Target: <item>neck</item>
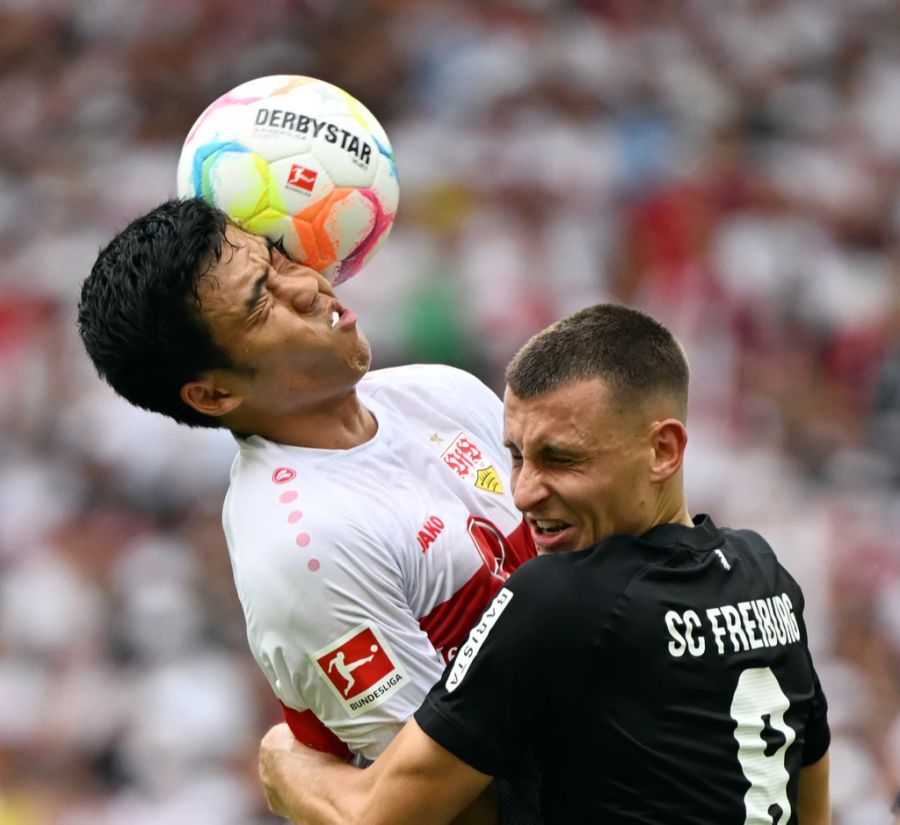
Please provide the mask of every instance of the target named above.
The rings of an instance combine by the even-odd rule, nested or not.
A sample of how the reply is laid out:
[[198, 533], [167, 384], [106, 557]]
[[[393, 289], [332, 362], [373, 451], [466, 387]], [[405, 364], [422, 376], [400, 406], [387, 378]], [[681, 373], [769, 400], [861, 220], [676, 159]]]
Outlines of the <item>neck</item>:
[[682, 524], [688, 526], [693, 526], [693, 520], [688, 510], [686, 501], [682, 500], [681, 504], [676, 513], [673, 514], [671, 518], [667, 519], [668, 523]]
[[331, 399], [281, 415], [255, 417], [254, 424], [241, 426], [236, 421], [231, 428], [235, 433], [246, 435], [255, 434], [274, 442], [287, 445], [324, 449], [348, 449], [361, 445], [374, 437], [378, 427], [375, 417], [361, 402], [354, 389], [340, 399]]
[[689, 512], [680, 476], [671, 479], [669, 484], [664, 488], [663, 493], [657, 504], [651, 527], [669, 523], [682, 524], [688, 526], [693, 526], [693, 521]]

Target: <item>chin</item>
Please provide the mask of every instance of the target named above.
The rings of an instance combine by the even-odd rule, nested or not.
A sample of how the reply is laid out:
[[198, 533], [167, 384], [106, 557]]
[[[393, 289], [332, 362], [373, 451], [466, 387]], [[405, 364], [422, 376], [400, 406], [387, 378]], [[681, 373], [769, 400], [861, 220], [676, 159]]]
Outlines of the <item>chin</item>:
[[371, 349], [368, 343], [365, 339], [361, 339], [361, 345], [351, 358], [350, 365], [361, 377], [367, 373], [371, 367], [372, 357]]

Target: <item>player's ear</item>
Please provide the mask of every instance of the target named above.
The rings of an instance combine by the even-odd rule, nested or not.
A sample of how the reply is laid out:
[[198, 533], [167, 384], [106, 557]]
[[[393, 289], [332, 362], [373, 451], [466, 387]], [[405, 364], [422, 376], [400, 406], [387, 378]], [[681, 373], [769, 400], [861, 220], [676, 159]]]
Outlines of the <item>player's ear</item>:
[[667, 418], [652, 423], [650, 436], [652, 453], [650, 471], [651, 482], [664, 482], [676, 473], [682, 466], [687, 440], [687, 433], [684, 423], [674, 418]]
[[242, 402], [242, 397], [226, 387], [217, 377], [217, 370], [202, 374], [198, 379], [187, 382], [181, 387], [180, 396], [184, 403], [203, 414], [217, 417], [225, 415], [236, 409]]

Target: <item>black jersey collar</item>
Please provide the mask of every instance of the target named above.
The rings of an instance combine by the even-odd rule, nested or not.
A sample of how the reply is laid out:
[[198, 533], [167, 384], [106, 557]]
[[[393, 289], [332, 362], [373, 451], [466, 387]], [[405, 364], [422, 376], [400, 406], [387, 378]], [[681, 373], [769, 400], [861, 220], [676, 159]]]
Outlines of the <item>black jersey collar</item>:
[[723, 541], [722, 532], [708, 515], [699, 514], [693, 517], [693, 527], [675, 523], [668, 523], [655, 526], [641, 536], [643, 540], [660, 545], [671, 546], [676, 544], [688, 546], [697, 551], [709, 551], [722, 546]]

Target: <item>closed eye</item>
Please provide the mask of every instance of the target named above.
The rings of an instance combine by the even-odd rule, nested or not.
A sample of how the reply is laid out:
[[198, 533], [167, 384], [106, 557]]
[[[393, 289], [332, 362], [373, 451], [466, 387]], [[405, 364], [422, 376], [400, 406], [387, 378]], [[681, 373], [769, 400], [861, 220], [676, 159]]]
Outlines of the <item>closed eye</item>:
[[571, 457], [558, 455], [550, 455], [545, 458], [545, 462], [549, 464], [563, 466], [575, 463], [575, 459]]
[[550, 469], [567, 470], [565, 469], [576, 467], [581, 464], [586, 460], [586, 456], [576, 453], [568, 452], [552, 446], [548, 446], [537, 453], [535, 460], [541, 465]]
[[244, 306], [247, 313], [254, 313], [265, 297], [264, 288], [269, 276], [268, 270], [254, 280], [250, 294], [246, 300]]

